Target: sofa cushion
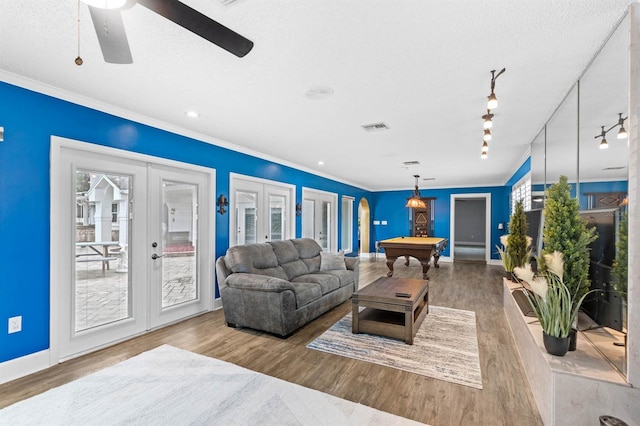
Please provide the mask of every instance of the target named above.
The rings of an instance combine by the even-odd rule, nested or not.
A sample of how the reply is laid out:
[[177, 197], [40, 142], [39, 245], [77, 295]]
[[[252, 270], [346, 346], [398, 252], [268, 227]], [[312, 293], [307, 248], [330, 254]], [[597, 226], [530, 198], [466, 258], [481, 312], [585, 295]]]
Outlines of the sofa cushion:
[[343, 287], [350, 284], [355, 283], [355, 272], [348, 270], [332, 270], [330, 271], [323, 271], [317, 274], [324, 274], [331, 275], [337, 278], [339, 282], [339, 287]]
[[225, 263], [228, 269], [233, 273], [248, 273], [253, 274], [266, 275], [286, 280], [289, 279], [285, 271], [279, 264], [271, 245], [266, 243], [259, 243], [246, 245], [230, 247], [227, 251], [225, 257]]
[[296, 282], [291, 284], [296, 297], [296, 307], [299, 308], [308, 304], [320, 298], [322, 294], [321, 286], [318, 284], [310, 282]]
[[323, 250], [316, 241], [310, 238], [303, 238], [299, 239], [291, 240], [298, 252], [300, 258], [306, 265], [310, 273], [319, 271], [320, 267], [320, 254]]
[[321, 252], [320, 255], [321, 256], [320, 271], [339, 270], [346, 270], [347, 268], [344, 259], [344, 254], [341, 252], [336, 254], [330, 253]]
[[321, 289], [323, 295], [335, 290], [340, 287], [340, 282], [339, 278], [335, 276], [330, 274], [318, 273], [308, 274], [300, 276], [292, 280], [292, 283], [314, 283], [319, 285]]

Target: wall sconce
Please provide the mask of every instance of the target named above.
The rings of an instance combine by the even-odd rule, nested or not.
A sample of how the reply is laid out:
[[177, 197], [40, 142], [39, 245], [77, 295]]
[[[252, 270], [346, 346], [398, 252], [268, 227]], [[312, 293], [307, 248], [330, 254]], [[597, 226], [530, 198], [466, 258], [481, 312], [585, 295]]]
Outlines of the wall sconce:
[[228, 201], [226, 197], [222, 194], [218, 197], [217, 202], [217, 204], [219, 208], [218, 211], [221, 215], [225, 214], [227, 210], [226, 211], [225, 207], [228, 206]]
[[301, 216], [302, 212], [302, 206], [300, 202], [298, 202], [295, 207], [295, 212], [296, 216]]

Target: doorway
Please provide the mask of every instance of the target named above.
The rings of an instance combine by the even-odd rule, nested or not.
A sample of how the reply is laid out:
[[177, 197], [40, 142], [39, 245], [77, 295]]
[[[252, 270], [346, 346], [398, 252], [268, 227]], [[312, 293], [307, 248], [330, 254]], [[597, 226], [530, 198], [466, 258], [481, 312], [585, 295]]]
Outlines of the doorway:
[[211, 194], [214, 187], [214, 170], [70, 140], [52, 137], [51, 152], [51, 358], [52, 364], [211, 309], [212, 291], [210, 258], [213, 252], [214, 228], [212, 221], [213, 204]]
[[358, 204], [358, 252], [360, 256], [366, 253], [368, 257], [370, 253], [370, 209], [368, 201], [363, 197]]
[[302, 194], [303, 198], [302, 209], [302, 237], [311, 238], [317, 241], [325, 252], [337, 252], [337, 205], [338, 201], [337, 194], [318, 190], [303, 188]]
[[463, 262], [486, 263], [490, 260], [490, 243], [491, 239], [490, 228], [490, 194], [451, 195], [451, 230], [452, 240], [450, 248], [454, 262]]

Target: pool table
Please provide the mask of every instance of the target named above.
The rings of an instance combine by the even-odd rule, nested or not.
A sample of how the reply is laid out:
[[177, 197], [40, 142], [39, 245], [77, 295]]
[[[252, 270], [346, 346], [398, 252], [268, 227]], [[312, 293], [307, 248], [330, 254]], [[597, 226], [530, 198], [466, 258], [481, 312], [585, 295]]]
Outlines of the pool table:
[[422, 267], [424, 280], [429, 280], [427, 274], [430, 267], [430, 260], [433, 255], [434, 259], [434, 267], [439, 268], [438, 261], [440, 256], [440, 252], [445, 249], [448, 243], [448, 239], [444, 238], [428, 237], [398, 237], [379, 241], [379, 247], [384, 249], [386, 256], [386, 263], [389, 269], [387, 276], [390, 277], [393, 275], [393, 265], [397, 258], [401, 256], [406, 257], [405, 266], [409, 266], [409, 255], [419, 260]]

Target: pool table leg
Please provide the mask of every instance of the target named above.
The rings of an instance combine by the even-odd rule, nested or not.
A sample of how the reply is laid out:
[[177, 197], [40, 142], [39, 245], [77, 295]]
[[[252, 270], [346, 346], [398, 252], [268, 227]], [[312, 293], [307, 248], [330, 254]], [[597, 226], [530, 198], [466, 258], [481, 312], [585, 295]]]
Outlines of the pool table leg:
[[438, 263], [440, 256], [440, 255], [439, 251], [436, 250], [433, 256], [434, 258], [434, 266], [435, 268], [439, 268], [439, 264]]
[[420, 263], [422, 266], [423, 276], [423, 280], [429, 280], [429, 278], [427, 275], [428, 271], [430, 268], [430, 259], [424, 260], [420, 259]]
[[387, 272], [387, 277], [392, 277], [393, 275], [394, 269], [393, 265], [397, 258], [398, 257], [392, 257], [387, 254], [387, 258], [386, 263], [389, 270], [388, 274]]

